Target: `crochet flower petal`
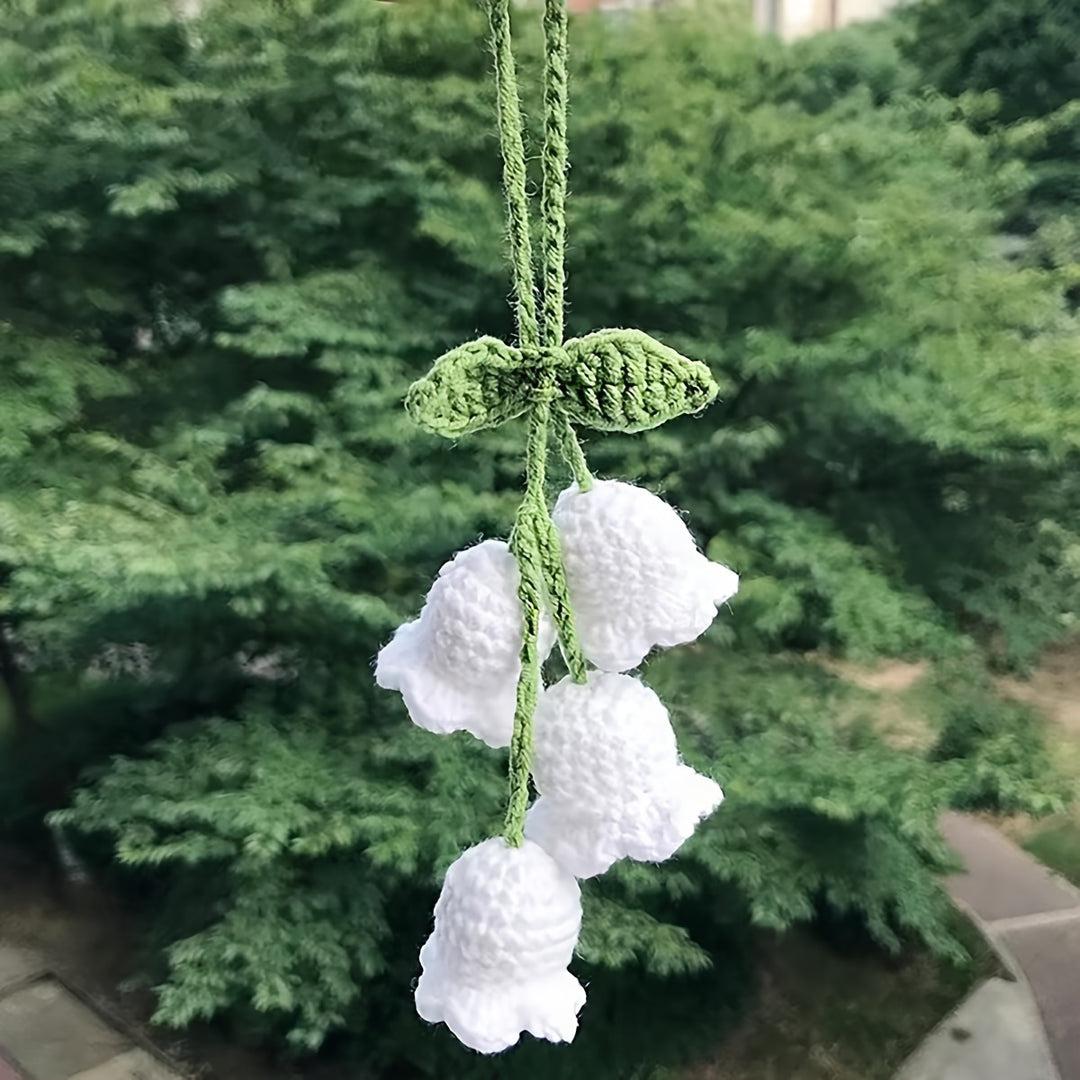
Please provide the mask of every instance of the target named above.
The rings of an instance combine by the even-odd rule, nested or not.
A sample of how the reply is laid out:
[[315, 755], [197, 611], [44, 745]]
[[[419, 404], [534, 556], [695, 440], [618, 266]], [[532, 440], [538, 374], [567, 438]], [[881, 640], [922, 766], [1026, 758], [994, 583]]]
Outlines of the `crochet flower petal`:
[[596, 481], [588, 492], [581, 492], [575, 485], [560, 494], [552, 516], [560, 537], [569, 593], [584, 654], [598, 667], [607, 671], [625, 671], [636, 667], [654, 646], [672, 646], [697, 639], [712, 622], [719, 607], [736, 593], [739, 575], [702, 555], [676, 509], [644, 489], [614, 480]]
[[694, 830], [700, 820], [717, 808], [724, 797], [717, 783], [680, 763], [668, 713], [654, 692], [635, 678], [594, 671], [583, 685], [565, 679], [544, 691], [538, 706], [535, 725], [534, 777], [540, 796], [526, 819], [526, 834], [579, 879], [603, 873], [620, 857], [660, 863], [673, 855]]
[[661, 862], [671, 857], [693, 833], [701, 820], [716, 810], [723, 800], [723, 793], [715, 781], [698, 773], [688, 766], [682, 765], [668, 779], [666, 783], [649, 794], [624, 820], [625, 855], [638, 861]]
[[577, 1015], [585, 1001], [585, 991], [566, 968], [572, 956], [581, 923], [580, 891], [575, 880], [538, 846], [528, 841], [520, 848], [510, 848], [501, 838], [492, 838], [466, 851], [448, 870], [435, 912], [435, 929], [420, 953], [423, 972], [414, 991], [418, 1015], [430, 1022], [444, 1022], [461, 1042], [480, 1053], [495, 1053], [514, 1045], [523, 1031], [553, 1042], [570, 1042], [576, 1033]]
[[[508, 746], [511, 738], [522, 640], [522, 608], [518, 597], [519, 569], [505, 542], [488, 540], [459, 553], [441, 569], [418, 619], [401, 626], [388, 644], [380, 651], [376, 665], [377, 685], [402, 693], [411, 718], [419, 727], [441, 734], [466, 729], [492, 747]], [[550, 650], [554, 638], [549, 620], [542, 625], [541, 655]]]
[[525, 828], [526, 836], [542, 848], [561, 866], [576, 878], [583, 880], [602, 874], [621, 858], [627, 855], [622, 826], [618, 820], [586, 815], [570, 806], [541, 795], [528, 811]]

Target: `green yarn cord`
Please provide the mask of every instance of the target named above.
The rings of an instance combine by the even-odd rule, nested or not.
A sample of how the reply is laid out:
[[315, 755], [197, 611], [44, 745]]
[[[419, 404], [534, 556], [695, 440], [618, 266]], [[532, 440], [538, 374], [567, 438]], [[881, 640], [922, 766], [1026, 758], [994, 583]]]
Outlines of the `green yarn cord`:
[[564, 265], [566, 225], [565, 216], [568, 158], [567, 113], [568, 75], [567, 71], [568, 19], [566, 0], [546, 0], [543, 22], [545, 45], [544, 80], [544, 139], [542, 153], [542, 186], [541, 203], [543, 294], [543, 322], [542, 345], [559, 347], [563, 342], [565, 273]]
[[[550, 347], [562, 345], [564, 332], [566, 219], [565, 212], [569, 148], [567, 126], [568, 98], [568, 12], [566, 0], [545, 0], [544, 25], [545, 51], [544, 78], [544, 142], [542, 156], [542, 193], [541, 202], [543, 277], [543, 315], [542, 344]], [[582, 492], [592, 487], [592, 477], [576, 434], [567, 417], [560, 412], [557, 418], [558, 439], [561, 454]]]
[[509, 0], [489, 0], [488, 13], [495, 74], [499, 139], [503, 163], [503, 174], [519, 343], [523, 347], [534, 348], [539, 345], [539, 339], [528, 210], [527, 179], [522, 117], [511, 35]]
[[[538, 324], [528, 209], [527, 180], [522, 117], [511, 37], [509, 0], [488, 0], [490, 38], [494, 60], [497, 106], [515, 306], [521, 352], [536, 364], [537, 380], [533, 391], [526, 456], [526, 490], [509, 542], [520, 570], [519, 597], [523, 611], [523, 632], [509, 768], [509, 794], [504, 830], [505, 841], [516, 848], [523, 843], [533, 752], [533, 722], [541, 684], [540, 625], [545, 603], [552, 613], [566, 665], [574, 681], [584, 682], [588, 671], [574, 623], [558, 536], [547, 505], [546, 466], [556, 393], [551, 356], [561, 353], [564, 325], [566, 176], [568, 160], [567, 119], [567, 13], [565, 0], [545, 0], [544, 139], [542, 152], [541, 235], [543, 290], [543, 325]], [[583, 452], [568, 417], [560, 408], [554, 416], [558, 446], [582, 491], [593, 484]]]
[[580, 490], [585, 493], [592, 488], [593, 480], [582, 448], [575, 431], [565, 412], [559, 410], [556, 423], [560, 452]]
[[556, 625], [560, 646], [571, 677], [576, 683], [585, 683], [587, 676], [587, 667], [578, 638], [564, 570], [560, 543], [557, 531], [545, 507], [545, 515], [540, 524], [538, 539], [541, 561], [545, 572], [544, 580], [549, 608]]
[[510, 749], [509, 796], [503, 836], [511, 846], [520, 846], [524, 839], [524, 823], [528, 805], [533, 746], [533, 723], [540, 687], [541, 661], [538, 644], [542, 609], [545, 598], [555, 622], [563, 655], [573, 680], [582, 684], [587, 678], [587, 667], [578, 639], [569, 598], [558, 535], [548, 511], [545, 492], [547, 447], [551, 414], [551, 391], [542, 389], [532, 412], [526, 455], [526, 490], [510, 539], [510, 548], [519, 566], [520, 578], [518, 593], [524, 614], [520, 674], [516, 690], [514, 725]]
[[520, 847], [524, 840], [524, 823], [528, 806], [533, 747], [533, 721], [539, 692], [541, 661], [538, 642], [543, 601], [544, 562], [538, 537], [544, 518], [550, 524], [546, 503], [545, 489], [548, 430], [551, 408], [549, 399], [541, 398], [533, 408], [526, 454], [526, 493], [518, 512], [509, 544], [519, 566], [520, 578], [518, 594], [524, 611], [520, 677], [517, 684], [514, 723], [510, 748], [509, 793], [503, 836], [511, 847]]

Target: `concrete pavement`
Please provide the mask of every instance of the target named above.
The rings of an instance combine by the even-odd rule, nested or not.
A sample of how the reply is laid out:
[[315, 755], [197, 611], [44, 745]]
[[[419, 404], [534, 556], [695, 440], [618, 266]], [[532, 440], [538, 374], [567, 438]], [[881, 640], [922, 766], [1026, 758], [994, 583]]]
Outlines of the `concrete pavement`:
[[183, 1080], [181, 1075], [89, 1002], [82, 998], [47, 969], [43, 959], [30, 951], [0, 943], [0, 1080]]
[[966, 867], [945, 883], [956, 904], [973, 919], [997, 951], [1017, 981], [989, 980], [948, 1017], [907, 1062], [896, 1080], [1080, 1080], [1080, 890], [1047, 869], [986, 822], [968, 815], [948, 814], [943, 822], [944, 834]]
[[980, 986], [948, 1017], [931, 1034], [905, 1064], [895, 1080], [1056, 1080], [1057, 1074], [1049, 1056], [1037, 1011], [1030, 993], [1021, 984], [993, 977]]
[[1080, 1080], [1080, 890], [1039, 863], [986, 822], [965, 815], [950, 814], [943, 823], [946, 837], [965, 863], [966, 871], [951, 878], [947, 885], [956, 902], [973, 917], [1018, 980], [1030, 988], [1042, 1018], [1051, 1051], [1062, 1080]]

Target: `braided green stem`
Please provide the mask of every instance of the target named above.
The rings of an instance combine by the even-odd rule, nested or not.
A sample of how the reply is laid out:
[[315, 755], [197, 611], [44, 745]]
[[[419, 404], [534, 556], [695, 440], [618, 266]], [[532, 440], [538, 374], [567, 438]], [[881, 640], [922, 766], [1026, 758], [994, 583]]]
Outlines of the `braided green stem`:
[[587, 667], [578, 636], [572, 607], [570, 601], [558, 533], [545, 507], [544, 519], [540, 522], [539, 538], [546, 593], [552, 616], [556, 624], [561, 649], [573, 682], [584, 683], [587, 678]]
[[[545, 42], [544, 83], [544, 140], [542, 152], [542, 191], [541, 202], [543, 313], [542, 340], [544, 345], [556, 346], [562, 343], [564, 329], [566, 205], [568, 157], [568, 9], [566, 0], [546, 0], [543, 22]], [[588, 491], [592, 485], [592, 478], [579, 442], [567, 418], [560, 411], [556, 418], [556, 430], [562, 455], [581, 491]]]
[[[533, 723], [541, 683], [540, 624], [546, 594], [556, 624], [564, 656], [574, 681], [584, 682], [588, 672], [574, 625], [558, 536], [548, 510], [545, 483], [554, 381], [550, 374], [539, 388], [532, 411], [526, 454], [526, 490], [509, 543], [520, 569], [519, 596], [523, 611], [523, 631], [509, 767], [509, 794], [504, 830], [505, 841], [514, 848], [523, 845], [533, 751]], [[560, 347], [563, 335], [566, 171], [567, 167], [567, 0], [545, 0], [544, 140], [542, 156], [543, 345]], [[521, 111], [511, 39], [509, 0], [487, 0], [494, 58], [500, 143], [504, 165], [504, 183], [519, 340], [522, 349], [536, 349], [541, 343], [535, 299]], [[558, 418], [560, 445], [583, 491], [593, 482], [574, 432], [560, 410]]]
[[568, 46], [567, 37], [568, 16], [566, 0], [545, 0], [544, 18], [545, 56], [543, 89], [544, 99], [544, 139], [541, 159], [542, 169], [541, 219], [542, 231], [543, 345], [559, 346], [563, 339], [565, 276], [564, 264], [566, 223], [565, 218], [568, 156], [567, 113], [568, 80], [567, 61]]
[[581, 492], [591, 491], [593, 484], [593, 477], [589, 469], [583, 450], [572, 425], [566, 415], [560, 411], [557, 416], [556, 423], [557, 436], [561, 454]]
[[521, 110], [511, 38], [509, 0], [489, 0], [488, 11], [495, 75], [499, 137], [503, 160], [503, 174], [519, 343], [523, 347], [536, 347], [539, 343], [539, 337], [528, 212], [526, 164]]
[[526, 455], [526, 492], [516, 518], [509, 545], [521, 572], [518, 593], [523, 611], [523, 629], [520, 676], [517, 685], [513, 731], [510, 748], [509, 795], [503, 835], [510, 846], [519, 847], [523, 843], [533, 751], [533, 721], [539, 693], [542, 658], [538, 642], [545, 595], [558, 631], [562, 651], [572, 678], [579, 683], [586, 682], [587, 666], [576, 631], [569, 598], [558, 535], [548, 510], [545, 489], [548, 440], [552, 409], [549, 397], [542, 392], [532, 411]]
[[[566, 203], [568, 156], [567, 114], [568, 110], [568, 8], [566, 0], [546, 0], [543, 22], [545, 45], [544, 80], [544, 139], [541, 158], [542, 170], [541, 218], [542, 234], [543, 316], [542, 338], [544, 346], [560, 346], [564, 332]], [[574, 682], [584, 683], [587, 673], [570, 603], [558, 536], [549, 515], [545, 514], [544, 530], [540, 537], [548, 598], [557, 627], [564, 657]], [[593, 485], [581, 446], [565, 414], [560, 409], [555, 419], [560, 449], [582, 491]]]
[[538, 642], [543, 599], [544, 568], [539, 540], [540, 523], [545, 517], [550, 521], [546, 505], [545, 484], [548, 435], [551, 407], [549, 399], [541, 398], [533, 408], [526, 454], [526, 495], [519, 509], [509, 544], [520, 569], [519, 596], [524, 614], [520, 674], [516, 690], [516, 704], [510, 752], [508, 803], [503, 834], [509, 846], [520, 847], [524, 840], [524, 823], [528, 805], [533, 746], [533, 720], [539, 692], [541, 662]]

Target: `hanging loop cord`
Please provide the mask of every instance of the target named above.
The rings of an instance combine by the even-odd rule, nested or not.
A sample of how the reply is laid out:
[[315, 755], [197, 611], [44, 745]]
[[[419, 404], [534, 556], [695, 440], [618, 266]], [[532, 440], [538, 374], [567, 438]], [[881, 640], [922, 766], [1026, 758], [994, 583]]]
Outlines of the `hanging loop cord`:
[[[544, 139], [542, 154], [541, 239], [543, 285], [543, 325], [538, 321], [529, 220], [523, 124], [511, 35], [509, 0], [489, 0], [488, 10], [495, 75], [498, 120], [516, 320], [521, 351], [535, 356], [561, 347], [563, 331], [566, 175], [568, 154], [567, 125], [567, 14], [565, 0], [545, 0]], [[548, 445], [553, 418], [560, 448], [582, 490], [588, 490], [592, 482], [580, 445], [562, 410], [555, 407], [554, 371], [542, 371], [535, 390], [526, 453], [526, 491], [509, 541], [520, 571], [519, 596], [523, 610], [521, 670], [517, 686], [514, 725], [510, 749], [509, 793], [504, 832], [507, 844], [517, 847], [523, 843], [533, 752], [533, 721], [541, 684], [540, 625], [546, 600], [557, 627], [564, 657], [573, 680], [584, 683], [587, 671], [573, 621], [558, 538], [547, 507], [545, 486]]]
[[[542, 343], [547, 346], [561, 346], [564, 334], [566, 205], [568, 158], [568, 8], [565, 0], [545, 0], [544, 27], [545, 51], [544, 86], [544, 140], [542, 154], [542, 194], [541, 198], [543, 309]], [[559, 408], [555, 414], [556, 432], [561, 454], [581, 491], [589, 491], [593, 481], [577, 436], [564, 412]]]
[[544, 136], [542, 152], [542, 191], [541, 198], [543, 313], [542, 343], [546, 346], [560, 346], [563, 340], [565, 275], [564, 265], [566, 225], [565, 214], [568, 159], [567, 114], [568, 75], [567, 70], [568, 36], [568, 15], [566, 1], [546, 0], [543, 22], [545, 44], [543, 94], [544, 98]]
[[523, 125], [515, 62], [512, 47], [509, 0], [489, 0], [488, 9], [491, 47], [494, 63], [499, 140], [503, 166], [503, 179], [515, 307], [519, 345], [524, 349], [536, 349], [540, 344], [529, 224], [526, 161], [523, 137]]

